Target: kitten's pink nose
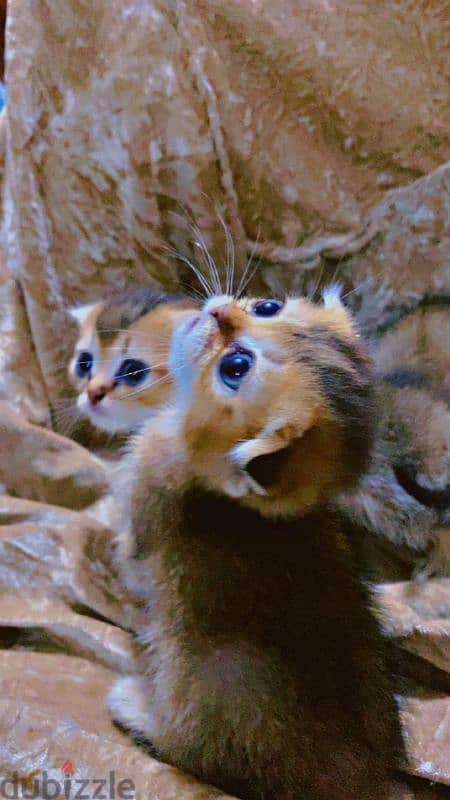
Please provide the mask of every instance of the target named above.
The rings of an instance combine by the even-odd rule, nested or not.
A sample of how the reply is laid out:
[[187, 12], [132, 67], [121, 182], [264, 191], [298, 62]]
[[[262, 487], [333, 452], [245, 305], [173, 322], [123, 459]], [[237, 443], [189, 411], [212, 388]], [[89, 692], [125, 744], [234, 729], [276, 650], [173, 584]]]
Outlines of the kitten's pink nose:
[[237, 334], [236, 333], [244, 327], [246, 316], [245, 312], [229, 301], [211, 308], [209, 312], [210, 316], [216, 320], [220, 333], [226, 343]]
[[98, 385], [94, 386], [88, 386], [86, 391], [89, 399], [92, 405], [98, 404], [104, 398], [108, 391], [110, 387], [103, 385]]
[[210, 310], [210, 316], [216, 319], [218, 325], [221, 327], [227, 319], [230, 307], [230, 303], [226, 303], [215, 307]]
[[216, 320], [220, 333], [226, 342], [233, 334], [236, 326], [233, 323], [231, 311], [231, 307], [229, 303], [226, 303], [219, 306], [212, 308], [209, 314]]

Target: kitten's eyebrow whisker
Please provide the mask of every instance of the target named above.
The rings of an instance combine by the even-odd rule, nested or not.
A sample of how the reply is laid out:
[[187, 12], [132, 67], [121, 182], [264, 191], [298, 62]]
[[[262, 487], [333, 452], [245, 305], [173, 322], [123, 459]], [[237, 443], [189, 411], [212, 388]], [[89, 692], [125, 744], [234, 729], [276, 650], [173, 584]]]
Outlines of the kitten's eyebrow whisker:
[[260, 260], [259, 259], [255, 262], [254, 267], [250, 269], [252, 262], [253, 256], [253, 252], [248, 263], [248, 270], [246, 267], [246, 275], [245, 279], [240, 286], [239, 291], [238, 297], [242, 297], [246, 290], [249, 284], [256, 272], [260, 264]]
[[212, 288], [209, 284], [205, 277], [202, 273], [193, 263], [188, 257], [170, 248], [167, 248], [168, 252], [174, 258], [181, 261], [187, 265], [194, 273], [205, 291], [205, 298], [213, 296], [214, 293]]
[[318, 273], [318, 276], [315, 282], [314, 287], [308, 294], [308, 299], [314, 302], [314, 299], [321, 283], [325, 269], [326, 263], [324, 259]]
[[[199, 249], [204, 264], [209, 274], [208, 289], [204, 286], [207, 293], [207, 297], [211, 297], [215, 293], [222, 294], [221, 282], [218, 270], [214, 260], [208, 248], [204, 237], [191, 212], [180, 200], [178, 204], [184, 215], [184, 220], [187, 224], [188, 229], [193, 237], [193, 242]], [[194, 265], [188, 260], [183, 259], [187, 265], [195, 271]], [[170, 212], [175, 217], [179, 219], [180, 215]], [[176, 259], [180, 257], [180, 254], [175, 254]], [[198, 273], [196, 273], [198, 278], [200, 279]]]
[[217, 267], [213, 258], [209, 251], [202, 233], [198, 226], [190, 222], [190, 228], [191, 232], [194, 237], [194, 243], [199, 249], [205, 265], [209, 271], [210, 278], [217, 294], [222, 294], [220, 278]]
[[341, 256], [342, 257], [338, 260], [336, 268], [332, 277], [329, 283], [332, 284], [335, 282], [342, 264], [343, 258], [345, 257]]
[[233, 291], [235, 268], [235, 251], [234, 242], [230, 230], [220, 212], [216, 208], [216, 213], [225, 233], [226, 243], [226, 295], [232, 295]]
[[236, 298], [241, 297], [247, 286], [254, 274], [259, 263], [258, 261], [255, 268], [248, 278], [247, 277], [252, 264], [257, 247], [259, 243], [260, 232], [260, 228], [259, 226], [256, 238], [253, 244], [252, 249], [245, 268], [239, 283], [236, 294]]
[[189, 226], [194, 239], [194, 244], [199, 247], [206, 267], [208, 268], [212, 284], [218, 294], [221, 290], [220, 279], [216, 264], [208, 248], [203, 234], [198, 225], [191, 221]]
[[186, 284], [182, 282], [181, 284], [183, 288], [192, 299], [195, 300], [198, 298], [203, 302], [205, 299], [204, 295], [203, 295], [196, 289], [188, 284]]
[[[258, 259], [255, 263], [253, 267], [249, 272], [245, 281], [240, 290], [239, 296], [243, 295], [250, 282], [253, 278], [260, 264], [260, 260]], [[249, 263], [251, 266], [251, 261]]]

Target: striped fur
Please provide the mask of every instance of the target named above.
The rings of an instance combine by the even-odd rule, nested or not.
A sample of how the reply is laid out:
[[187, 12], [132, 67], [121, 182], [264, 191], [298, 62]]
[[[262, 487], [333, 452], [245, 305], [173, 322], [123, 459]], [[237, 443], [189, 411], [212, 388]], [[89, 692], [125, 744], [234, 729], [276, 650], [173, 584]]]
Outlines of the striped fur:
[[[396, 546], [401, 546], [406, 557], [405, 547], [429, 553], [429, 560], [423, 574], [450, 575], [450, 316], [447, 295], [419, 299], [409, 306], [396, 309], [372, 333], [372, 351], [377, 373], [377, 390], [380, 413], [371, 463], [356, 489], [341, 498], [341, 505], [353, 520], [381, 538], [386, 538]], [[414, 567], [414, 553], [409, 559]]]

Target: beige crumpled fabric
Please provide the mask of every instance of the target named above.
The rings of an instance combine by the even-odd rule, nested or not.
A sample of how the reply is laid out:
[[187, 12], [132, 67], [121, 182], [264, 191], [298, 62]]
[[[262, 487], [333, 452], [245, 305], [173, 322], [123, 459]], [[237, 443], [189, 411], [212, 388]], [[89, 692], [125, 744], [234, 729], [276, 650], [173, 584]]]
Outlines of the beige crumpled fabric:
[[[205, 799], [224, 796], [151, 759], [111, 725], [103, 701], [115, 673], [139, 668], [139, 657], [130, 632], [139, 626], [140, 610], [124, 594], [111, 563], [111, 537], [102, 503], [109, 464], [63, 434], [59, 411], [68, 393], [66, 367], [76, 333], [66, 308], [129, 285], [153, 285], [171, 289], [195, 282], [187, 267], [170, 256], [171, 249], [199, 261], [188, 220], [194, 220], [224, 275], [225, 239], [221, 216], [234, 238], [238, 279], [251, 253], [260, 260], [250, 286], [265, 293], [301, 289], [318, 280], [336, 277], [372, 298], [365, 312], [368, 324], [382, 319], [390, 302], [404, 303], [425, 293], [450, 293], [450, 196], [447, 11], [441, 0], [382, 2], [329, 0], [115, 0], [39, 2], [10, 0], [8, 7], [6, 70], [8, 103], [0, 124], [1, 171], [3, 183], [3, 232], [0, 259], [0, 487], [0, 584], [1, 676], [0, 776], [31, 776], [46, 769], [56, 775], [68, 759], [79, 777], [108, 775], [112, 763], [119, 777], [133, 779], [138, 797]], [[379, 588], [392, 632], [413, 660], [410, 696], [401, 702], [410, 759], [409, 776], [392, 788], [392, 800], [434, 800], [450, 785], [450, 586], [437, 578], [424, 584], [392, 583]], [[92, 432], [81, 431], [84, 444], [93, 443]]]

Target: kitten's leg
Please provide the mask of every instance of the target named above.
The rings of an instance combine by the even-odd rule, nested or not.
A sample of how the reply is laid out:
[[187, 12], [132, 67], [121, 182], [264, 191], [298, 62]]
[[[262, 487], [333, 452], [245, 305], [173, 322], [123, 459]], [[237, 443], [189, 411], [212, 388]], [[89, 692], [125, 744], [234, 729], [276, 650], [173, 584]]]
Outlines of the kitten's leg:
[[153, 723], [153, 716], [151, 712], [149, 687], [144, 677], [139, 675], [131, 675], [119, 678], [113, 685], [107, 697], [108, 708], [114, 720], [131, 733], [144, 738], [152, 743], [156, 734]]
[[222, 490], [231, 497], [236, 498], [243, 497], [252, 492], [259, 495], [266, 495], [267, 493], [265, 489], [254, 479], [248, 473], [243, 470], [235, 470], [223, 483]]

